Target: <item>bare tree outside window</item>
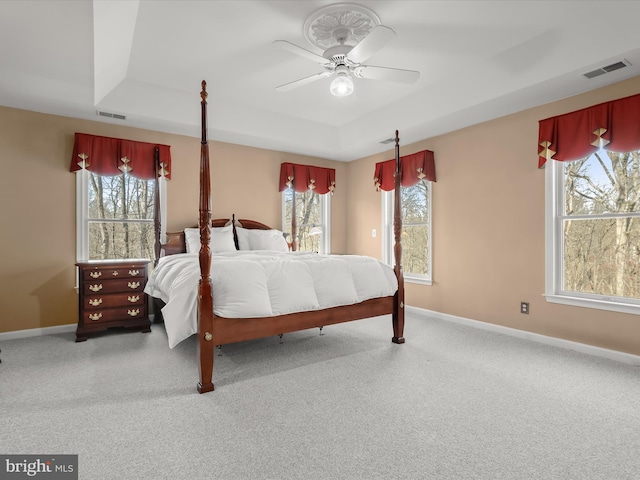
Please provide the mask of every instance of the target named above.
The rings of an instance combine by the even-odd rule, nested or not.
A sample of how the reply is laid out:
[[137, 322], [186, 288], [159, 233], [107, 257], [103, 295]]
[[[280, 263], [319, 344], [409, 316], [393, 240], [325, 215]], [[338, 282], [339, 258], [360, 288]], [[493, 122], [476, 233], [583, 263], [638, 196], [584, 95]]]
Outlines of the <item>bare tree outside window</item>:
[[403, 251], [402, 260], [403, 271], [410, 274], [425, 275], [429, 274], [429, 233], [429, 214], [430, 210], [429, 201], [429, 184], [423, 180], [414, 186], [401, 188], [402, 206], [402, 220], [403, 224], [402, 235], [402, 247]]
[[[431, 182], [423, 180], [411, 187], [401, 187], [402, 245], [402, 266], [405, 277], [409, 280], [414, 280], [420, 282], [431, 280], [431, 224], [430, 220], [431, 210]], [[385, 205], [383, 212], [383, 222], [386, 237], [384, 257], [386, 262], [393, 266], [394, 260], [394, 230], [393, 225], [394, 205], [394, 191], [384, 192]]]
[[564, 196], [563, 215], [559, 215], [562, 224], [563, 242], [563, 290], [589, 294], [640, 299], [640, 152], [619, 153], [601, 150], [586, 158], [565, 163], [563, 168]]
[[153, 261], [154, 255], [154, 188], [155, 184], [153, 180], [141, 180], [127, 174], [115, 176], [101, 176], [89, 172], [88, 179], [88, 237], [89, 259], [147, 258]]
[[[321, 251], [321, 243], [322, 235], [316, 235], [310, 234], [312, 227], [319, 227], [323, 229], [321, 205], [321, 197], [310, 189], [302, 193], [296, 192], [295, 195], [296, 201], [297, 241], [298, 251], [302, 251], [317, 252]], [[285, 210], [283, 232], [287, 234], [288, 242], [292, 244], [291, 233], [292, 218], [291, 217], [293, 197], [293, 189], [289, 188], [284, 191], [284, 204]]]

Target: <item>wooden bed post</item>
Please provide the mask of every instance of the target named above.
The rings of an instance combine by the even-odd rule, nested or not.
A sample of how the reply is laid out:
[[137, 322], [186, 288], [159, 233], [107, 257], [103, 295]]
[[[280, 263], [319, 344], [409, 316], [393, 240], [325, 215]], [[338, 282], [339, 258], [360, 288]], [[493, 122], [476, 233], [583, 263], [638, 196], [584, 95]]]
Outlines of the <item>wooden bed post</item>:
[[159, 174], [159, 148], [155, 146], [154, 155], [155, 172], [154, 189], [154, 266], [156, 266], [159, 260], [161, 252], [161, 241], [160, 236], [161, 232], [160, 211], [160, 203], [159, 180], [158, 176]]
[[403, 335], [404, 327], [404, 281], [401, 262], [402, 258], [402, 247], [401, 240], [402, 230], [401, 203], [402, 199], [401, 192], [401, 177], [398, 129], [395, 132], [395, 173], [394, 178], [395, 182], [394, 195], [394, 235], [395, 239], [394, 250], [395, 263], [394, 268], [398, 283], [398, 290], [394, 298], [394, 312], [392, 317], [393, 327], [393, 335], [392, 342], [399, 344], [405, 343], [405, 339]]
[[291, 233], [292, 237], [291, 248], [292, 251], [297, 251], [298, 244], [297, 239], [297, 219], [296, 206], [296, 202], [295, 177], [292, 182], [292, 205], [291, 214], [292, 218], [291, 227]]
[[207, 139], [207, 100], [206, 83], [203, 79], [201, 95], [201, 111], [202, 117], [200, 175], [199, 222], [201, 245], [199, 253], [199, 259], [201, 275], [198, 292], [198, 336], [199, 382], [197, 387], [199, 394], [215, 390], [212, 381], [214, 356], [213, 327], [213, 303], [210, 273], [211, 263], [210, 236], [211, 216], [209, 149]]

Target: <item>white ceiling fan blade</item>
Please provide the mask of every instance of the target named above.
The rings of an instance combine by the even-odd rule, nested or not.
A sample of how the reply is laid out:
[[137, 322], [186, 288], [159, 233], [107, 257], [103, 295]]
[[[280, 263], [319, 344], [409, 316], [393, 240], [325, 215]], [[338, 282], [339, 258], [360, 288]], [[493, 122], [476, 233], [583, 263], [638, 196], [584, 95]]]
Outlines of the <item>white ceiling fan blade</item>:
[[276, 87], [276, 91], [285, 92], [313, 82], [317, 80], [331, 76], [333, 72], [326, 71], [307, 77], [285, 84]]
[[322, 65], [326, 65], [331, 63], [330, 60], [323, 57], [305, 49], [287, 41], [283, 40], [277, 40], [272, 43], [277, 46], [293, 53], [311, 60]]
[[356, 64], [360, 64], [364, 62], [385, 45], [397, 34], [390, 28], [382, 25], [378, 25], [361, 41], [347, 54], [347, 58], [352, 62]]
[[362, 65], [354, 69], [354, 75], [358, 78], [380, 80], [390, 81], [408, 84], [416, 82], [420, 77], [420, 72], [416, 71], [366, 65]]

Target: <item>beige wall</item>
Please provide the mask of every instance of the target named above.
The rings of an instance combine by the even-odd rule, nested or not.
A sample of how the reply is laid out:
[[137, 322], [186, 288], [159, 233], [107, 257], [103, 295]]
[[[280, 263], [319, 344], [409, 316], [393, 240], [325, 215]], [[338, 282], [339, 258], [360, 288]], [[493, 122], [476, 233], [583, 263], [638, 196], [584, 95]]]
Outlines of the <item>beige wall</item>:
[[[2, 196], [0, 203], [0, 332], [55, 326], [77, 322], [77, 295], [75, 289], [75, 175], [69, 172], [75, 132], [123, 138], [172, 145], [172, 179], [167, 186], [168, 208], [168, 230], [177, 230], [197, 224], [200, 139], [129, 128], [123, 126], [68, 118], [0, 107], [0, 191]], [[228, 217], [233, 213], [240, 217], [251, 218], [281, 229], [281, 197], [278, 191], [279, 167], [282, 162], [302, 163], [336, 168], [336, 192], [332, 198], [332, 249], [340, 254], [346, 252], [346, 164], [327, 160], [217, 142], [210, 142], [213, 217]]]
[[[409, 145], [401, 145], [401, 155], [427, 149], [435, 152], [437, 182], [433, 188], [433, 286], [406, 284], [406, 303], [413, 306], [629, 353], [640, 355], [640, 316], [547, 303], [543, 296], [545, 288], [545, 262], [544, 171], [537, 168], [538, 120], [640, 92], [640, 76], [625, 82]], [[348, 163], [348, 251], [381, 257], [381, 237], [371, 238], [371, 228], [381, 229], [381, 201], [373, 186], [372, 179], [375, 162], [393, 158], [393, 151]], [[519, 314], [520, 301], [530, 302], [530, 315]], [[405, 337], [411, 339], [411, 327], [408, 323]]]
[[[640, 92], [640, 76], [622, 83], [402, 147], [402, 155], [429, 148], [435, 152], [438, 181], [433, 188], [433, 286], [407, 285], [407, 304], [449, 314], [640, 355], [640, 320], [638, 316], [546, 303], [544, 296], [544, 171], [537, 169], [537, 127], [541, 119]], [[0, 332], [68, 324], [77, 322], [77, 296], [74, 288], [75, 236], [75, 177], [68, 171], [75, 131], [172, 145], [173, 178], [168, 185], [168, 230], [178, 230], [197, 223], [200, 139], [0, 107], [1, 220], [0, 247]], [[347, 163], [343, 163], [211, 141], [213, 217], [226, 217], [233, 213], [279, 227], [281, 202], [277, 187], [280, 162], [286, 161], [336, 167], [337, 188], [332, 200], [332, 251], [381, 257], [381, 236], [371, 238], [371, 228], [381, 229], [381, 200], [373, 185], [374, 162], [392, 158], [392, 151]], [[519, 301], [530, 301], [531, 313], [527, 316], [519, 313]], [[410, 342], [411, 324], [407, 324], [406, 335]]]

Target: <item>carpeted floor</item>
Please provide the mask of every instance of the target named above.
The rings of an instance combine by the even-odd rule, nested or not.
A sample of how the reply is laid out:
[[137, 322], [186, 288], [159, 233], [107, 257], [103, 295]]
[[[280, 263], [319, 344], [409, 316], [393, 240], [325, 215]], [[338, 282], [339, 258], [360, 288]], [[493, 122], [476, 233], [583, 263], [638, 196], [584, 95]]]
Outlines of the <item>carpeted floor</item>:
[[321, 337], [316, 329], [285, 335], [281, 345], [276, 337], [226, 346], [215, 360], [215, 391], [201, 396], [195, 390], [198, 377], [194, 336], [170, 351], [163, 325], [153, 325], [151, 334], [106, 332], [76, 345], [73, 334], [53, 335], [1, 342], [0, 387], [0, 454], [78, 454], [80, 479], [518, 479], [640, 479], [640, 367], [617, 362], [449, 322], [408, 315], [405, 345], [391, 344], [391, 324], [389, 316], [327, 327]]

